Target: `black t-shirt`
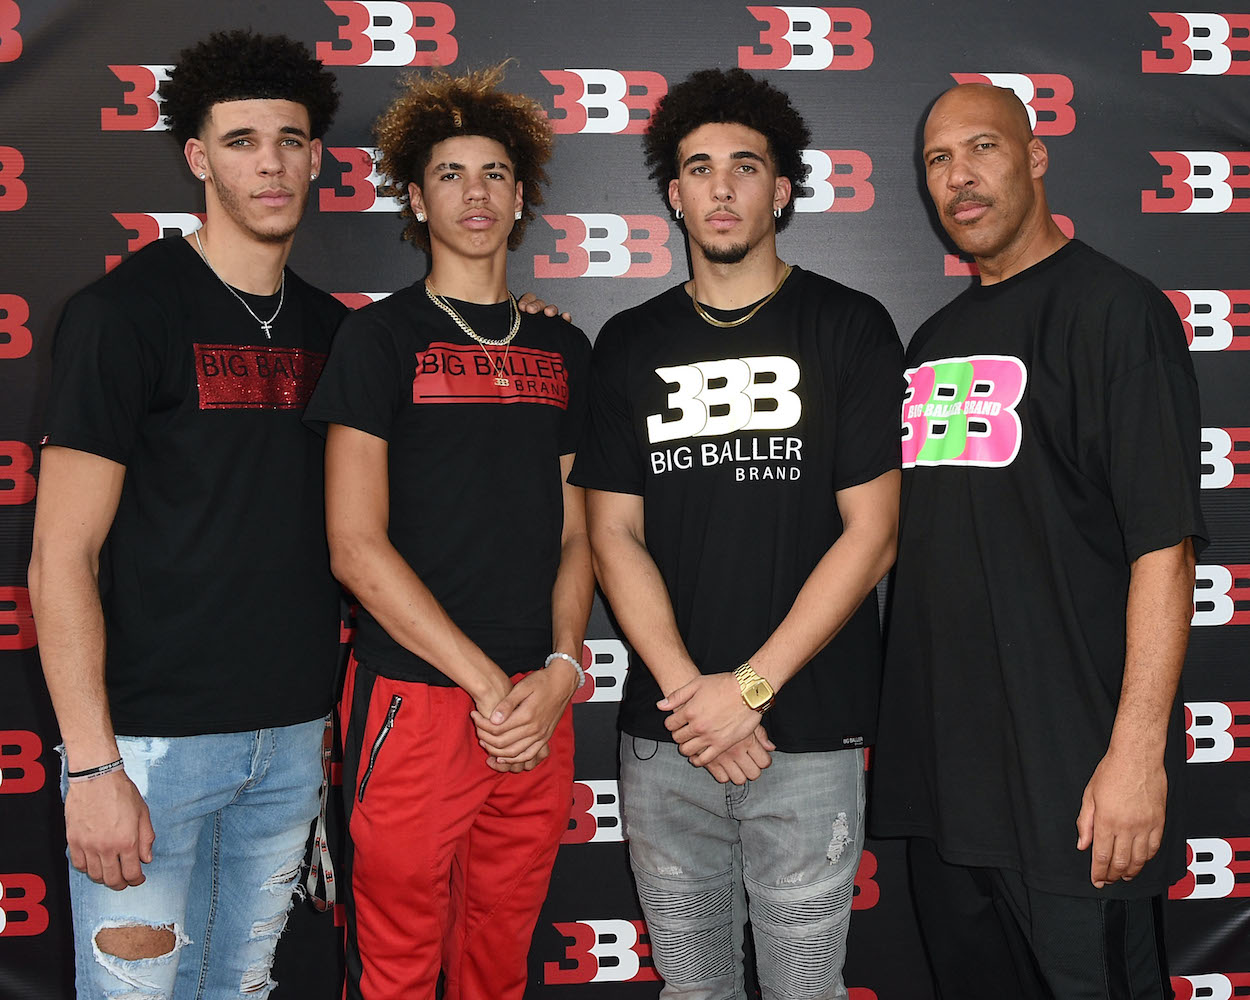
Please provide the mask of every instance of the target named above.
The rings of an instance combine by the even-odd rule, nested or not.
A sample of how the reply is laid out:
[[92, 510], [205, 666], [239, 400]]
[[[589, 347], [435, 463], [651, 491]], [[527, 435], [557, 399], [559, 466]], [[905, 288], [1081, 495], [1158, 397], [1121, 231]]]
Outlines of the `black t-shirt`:
[[[951, 863], [1016, 869], [1037, 890], [1091, 895], [1089, 851], [1077, 852], [1075, 823], [1085, 786], [1107, 747], [1122, 684], [1129, 566], [1138, 556], [1204, 533], [1198, 493], [1200, 427], [1195, 379], [1178, 316], [1150, 282], [1074, 240], [1044, 261], [1004, 282], [968, 290], [923, 325], [908, 348], [908, 392], [903, 405], [904, 461], [901, 535], [887, 637], [887, 657], [874, 797], [875, 829], [879, 834], [928, 836]], [[1184, 870], [1184, 842], [1176, 818], [1184, 751], [1181, 698], [1176, 699], [1167, 754], [1170, 817], [1162, 850], [1131, 883], [1108, 886], [1102, 895], [1158, 894]]]
[[[114, 728], [119, 734], [178, 736], [297, 724], [325, 714], [332, 705], [339, 630], [338, 589], [331, 575], [324, 531], [322, 441], [300, 419], [344, 307], [287, 270], [283, 303], [270, 339], [182, 238], [156, 241], [69, 299], [53, 343], [53, 380], [44, 443], [97, 454], [127, 467], [119, 506], [101, 555], [100, 588], [107, 630], [106, 679]], [[247, 297], [254, 312], [267, 319], [279, 303], [277, 297]]]
[[[796, 267], [774, 299], [745, 324], [724, 330], [700, 319], [681, 285], [608, 321], [596, 342], [588, 434], [575, 466], [573, 481], [588, 488], [643, 496], [647, 548], [664, 578], [683, 642], [697, 666], [705, 673], [731, 671], [755, 652], [782, 621], [810, 573], [843, 529], [834, 493], [867, 482], [898, 466], [897, 401], [902, 388], [900, 342], [887, 312], [874, 298]], [[880, 666], [880, 640], [875, 597], [871, 593], [830, 644], [789, 682], [763, 719], [770, 737], [783, 752], [820, 751], [862, 746], [873, 739]], [[646, 665], [635, 657], [624, 694], [620, 725], [629, 734], [659, 740], [672, 740], [654, 703], [663, 696]]]
[[[583, 333], [560, 319], [523, 314], [520, 331], [508, 347], [482, 348], [426, 297], [419, 282], [350, 315], [343, 325], [305, 418], [316, 425], [341, 424], [388, 441], [390, 541], [461, 629], [508, 674], [540, 667], [552, 644], [551, 593], [559, 563], [563, 522], [560, 456], [575, 453], [585, 409], [585, 375], [591, 350]], [[364, 607], [357, 618], [354, 654], [361, 663], [384, 676], [445, 686], [455, 682], [393, 640]], [[452, 300], [457, 311], [482, 336], [498, 340], [510, 327], [508, 303], [484, 306]], [[496, 386], [493, 367], [500, 363], [509, 386]]]

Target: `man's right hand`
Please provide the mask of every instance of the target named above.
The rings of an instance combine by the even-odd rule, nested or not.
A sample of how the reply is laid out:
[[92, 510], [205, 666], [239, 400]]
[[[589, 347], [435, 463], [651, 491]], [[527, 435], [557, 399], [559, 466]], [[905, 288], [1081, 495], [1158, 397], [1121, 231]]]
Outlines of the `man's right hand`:
[[71, 864], [94, 881], [119, 891], [129, 886], [137, 886], [145, 881], [142, 864], [150, 863], [155, 836], [146, 803], [124, 770], [120, 769], [89, 781], [70, 783], [65, 802], [65, 821]]
[[730, 782], [740, 786], [758, 778], [764, 769], [771, 765], [771, 752], [776, 749], [761, 724], [744, 739], [733, 745], [702, 766], [720, 783]]

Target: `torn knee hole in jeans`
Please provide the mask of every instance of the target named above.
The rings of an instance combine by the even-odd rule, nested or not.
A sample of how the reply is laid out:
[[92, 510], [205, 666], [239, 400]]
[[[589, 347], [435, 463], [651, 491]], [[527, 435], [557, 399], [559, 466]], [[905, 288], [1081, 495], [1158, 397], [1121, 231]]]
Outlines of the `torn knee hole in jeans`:
[[290, 860], [264, 882], [262, 888], [272, 893], [285, 894], [292, 892], [295, 888], [302, 866], [302, 853]]
[[189, 942], [177, 924], [152, 925], [139, 920], [118, 920], [100, 923], [93, 936], [93, 942], [97, 957], [103, 964], [108, 959], [127, 961], [140, 961], [158, 959], [170, 955]]
[[269, 975], [271, 962], [263, 961], [247, 968], [244, 972], [240, 986], [241, 994], [248, 997], [254, 997], [260, 1000], [270, 994], [277, 984]]
[[830, 863], [837, 863], [847, 846], [850, 839], [850, 833], [849, 824], [846, 812], [840, 812], [832, 823], [832, 834], [827, 853], [827, 858]]

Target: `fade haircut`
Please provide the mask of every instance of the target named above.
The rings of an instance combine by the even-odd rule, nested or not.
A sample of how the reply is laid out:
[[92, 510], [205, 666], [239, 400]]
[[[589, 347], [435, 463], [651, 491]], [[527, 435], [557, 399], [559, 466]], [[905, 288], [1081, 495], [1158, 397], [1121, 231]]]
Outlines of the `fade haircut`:
[[395, 198], [402, 204], [401, 217], [409, 220], [402, 238], [425, 250], [430, 249], [428, 224], [417, 221], [409, 201], [408, 187], [411, 182], [423, 189], [433, 147], [446, 139], [462, 136], [478, 136], [491, 139], [503, 146], [513, 166], [515, 179], [522, 184], [522, 218], [516, 221], [507, 239], [510, 251], [520, 245], [526, 225], [534, 216], [533, 206], [543, 203], [542, 187], [548, 180], [544, 165], [552, 155], [553, 135], [543, 107], [527, 97], [498, 90], [507, 62], [454, 78], [443, 70], [407, 77], [401, 93], [375, 123], [374, 132], [380, 154], [378, 169], [388, 182], [379, 192]]
[[200, 136], [214, 103], [256, 99], [288, 100], [303, 105], [309, 114], [311, 140], [324, 137], [340, 104], [334, 76], [315, 59], [304, 44], [282, 35], [262, 35], [242, 30], [212, 33], [207, 39], [183, 50], [169, 78], [160, 88], [163, 112], [179, 145]]
[[669, 205], [668, 196], [669, 182], [680, 175], [679, 145], [688, 135], [707, 123], [731, 123], [746, 126], [764, 136], [777, 174], [791, 180], [792, 194], [775, 225], [778, 233], [786, 227], [793, 216], [796, 197], [810, 170], [800, 154], [812, 142], [809, 129], [784, 92], [740, 69], [727, 70], [709, 69], [696, 71], [669, 91], [656, 106], [643, 140], [645, 159], [665, 205]]

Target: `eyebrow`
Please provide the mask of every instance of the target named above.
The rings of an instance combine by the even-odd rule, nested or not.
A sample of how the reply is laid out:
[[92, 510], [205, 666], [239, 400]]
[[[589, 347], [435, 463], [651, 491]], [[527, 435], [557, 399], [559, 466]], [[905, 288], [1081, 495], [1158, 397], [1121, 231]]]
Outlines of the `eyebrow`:
[[[433, 167], [433, 171], [452, 170], [462, 170], [466, 169], [464, 165], [456, 162], [443, 162]], [[493, 161], [482, 165], [482, 170], [505, 170], [512, 172], [511, 166], [505, 162], [497, 162]]]
[[[759, 154], [750, 150], [741, 150], [730, 154], [730, 160], [752, 160], [760, 163], [766, 165], [765, 159]], [[706, 153], [694, 153], [681, 163], [682, 169], [684, 169], [694, 162], [701, 162], [710, 161], [711, 157]]]
[[[252, 126], [243, 126], [226, 132], [220, 137], [221, 141], [231, 141], [235, 139], [256, 134], [258, 130]], [[307, 133], [302, 129], [296, 126], [284, 126], [279, 129], [279, 133], [285, 135], [294, 135], [303, 138], [307, 138]]]

